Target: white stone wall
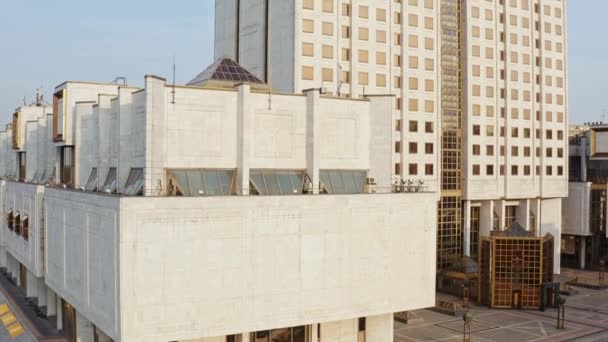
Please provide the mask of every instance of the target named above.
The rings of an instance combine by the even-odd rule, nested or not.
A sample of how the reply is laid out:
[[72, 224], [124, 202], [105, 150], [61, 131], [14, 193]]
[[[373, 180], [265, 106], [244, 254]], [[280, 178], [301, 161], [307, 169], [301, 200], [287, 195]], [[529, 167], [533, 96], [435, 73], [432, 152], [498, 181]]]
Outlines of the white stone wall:
[[234, 197], [225, 198], [122, 198], [120, 240], [121, 269], [120, 274], [122, 341], [157, 341], [182, 340], [330, 321], [381, 314], [432, 306], [434, 302], [435, 280], [434, 261], [435, 257], [436, 203], [434, 194], [380, 194], [370, 195]]
[[26, 160], [26, 167], [25, 180], [31, 180], [34, 176], [36, 172], [38, 165], [38, 156], [37, 152], [38, 142], [38, 120], [31, 120], [24, 123], [25, 125], [25, 132], [22, 150], [26, 152], [25, 156]]
[[11, 209], [15, 212], [19, 212], [22, 220], [25, 214], [29, 219], [29, 236], [27, 241], [21, 236], [12, 231], [8, 230], [7, 221], [6, 219], [2, 221], [2, 228], [5, 239], [7, 252], [9, 253], [37, 277], [41, 277], [44, 273], [43, 256], [44, 247], [43, 244], [42, 217], [43, 211], [42, 207], [43, 187], [31, 184], [12, 182], [6, 182], [5, 188], [4, 209], [5, 214]]
[[77, 311], [115, 340], [119, 341], [120, 314], [119, 309], [120, 295], [118, 289], [120, 251], [118, 247], [119, 231], [119, 216], [120, 198], [111, 196], [58, 189], [47, 188], [45, 192], [45, 212], [46, 232], [45, 275], [46, 283], [57, 295], [66, 300], [75, 307]]
[[565, 219], [562, 234], [585, 236], [590, 236], [590, 211], [591, 189], [591, 183], [579, 183], [571, 182], [569, 185], [569, 193], [568, 197], [562, 199], [562, 208]]
[[98, 111], [93, 108], [94, 102], [78, 102], [75, 109], [77, 126], [76, 133], [74, 140], [77, 145], [75, 152], [76, 165], [75, 172], [76, 176], [75, 183], [77, 187], [85, 187], [93, 167], [99, 167], [99, 126]]
[[[177, 88], [175, 95], [175, 104], [170, 100], [167, 105], [166, 142], [166, 168], [199, 168], [203, 166], [208, 168], [231, 169], [236, 168], [236, 141], [236, 117], [237, 95], [236, 91], [225, 91], [209, 89], [183, 88]], [[172, 97], [171, 89], [167, 88], [160, 96]]]
[[59, 122], [61, 123], [65, 119], [65, 132], [62, 131], [63, 127], [59, 127], [59, 132], [63, 132], [64, 145], [74, 145], [75, 143], [74, 137], [76, 136], [78, 127], [76, 109], [76, 102], [98, 101], [99, 94], [113, 95], [117, 94], [118, 85], [114, 84], [108, 84], [85, 82], [76, 82], [68, 81], [56, 87], [55, 92], [65, 89], [66, 91], [66, 97], [61, 102], [59, 107], [61, 112], [63, 111], [63, 105], [66, 109], [66, 113], [61, 114]]

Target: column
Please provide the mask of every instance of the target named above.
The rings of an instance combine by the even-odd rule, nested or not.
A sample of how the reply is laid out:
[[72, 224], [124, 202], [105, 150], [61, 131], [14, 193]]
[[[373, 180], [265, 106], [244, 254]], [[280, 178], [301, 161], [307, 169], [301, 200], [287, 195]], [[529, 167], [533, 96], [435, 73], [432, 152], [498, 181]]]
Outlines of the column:
[[57, 324], [56, 323], [57, 330], [61, 330], [63, 329], [62, 320], [62, 300], [60, 296], [56, 296], [56, 302]]
[[392, 191], [393, 160], [394, 140], [393, 128], [395, 105], [395, 98], [391, 94], [390, 96], [379, 95], [366, 97], [370, 100], [370, 115], [369, 119], [371, 131], [370, 154], [370, 164], [369, 177], [375, 179], [376, 186], [369, 190], [385, 193]]
[[94, 337], [94, 331], [93, 324], [89, 321], [76, 310], [76, 342], [94, 342], [95, 338]]
[[161, 196], [166, 194], [166, 184], [164, 184], [164, 175], [166, 143], [166, 118], [167, 114], [165, 90], [166, 80], [155, 76], [145, 76], [146, 106], [144, 136], [145, 145], [144, 196]]
[[39, 307], [43, 307], [47, 306], [47, 293], [46, 286], [44, 282], [44, 277], [39, 277], [41, 278], [37, 278], [37, 282], [38, 300], [38, 305]]
[[471, 243], [470, 239], [471, 233], [471, 201], [464, 201], [464, 205], [463, 209], [464, 211], [463, 216], [464, 220], [463, 231], [463, 256], [470, 256], [470, 249]]
[[586, 260], [586, 238], [584, 237], [579, 237], [579, 241], [578, 241], [580, 245], [579, 252], [579, 265], [580, 269], [585, 269], [586, 265], [585, 266]]
[[480, 214], [480, 237], [487, 237], [489, 236], [493, 226], [494, 200], [490, 200], [488, 201], [482, 201], [481, 205]]
[[27, 274], [26, 279], [27, 284], [26, 293], [26, 297], [31, 298], [36, 298], [38, 295], [38, 279], [33, 273], [26, 269], [25, 270]]
[[47, 316], [53, 316], [57, 315], [57, 300], [54, 291], [48, 287], [45, 286], [47, 294]]
[[320, 339], [318, 334], [320, 325], [318, 324], [312, 324], [311, 327], [311, 342], [320, 342]]
[[519, 224], [527, 230], [530, 231], [532, 227], [529, 227], [530, 219], [530, 201], [529, 199], [525, 199], [520, 201], [519, 206], [517, 211], [517, 215], [516, 219]]
[[501, 231], [505, 230], [505, 225], [506, 207], [505, 202], [504, 200], [500, 200], [495, 203], [499, 206], [494, 210], [498, 213], [499, 217], [499, 224], [498, 229]]
[[249, 195], [249, 170], [250, 166], [252, 125], [253, 125], [250, 105], [248, 97], [251, 96], [249, 84], [243, 83], [238, 86], [237, 117], [237, 169], [238, 195]]
[[320, 189], [319, 188], [320, 181], [319, 174], [319, 148], [320, 140], [319, 138], [320, 134], [319, 125], [320, 127], [319, 118], [319, 107], [320, 95], [318, 91], [314, 89], [304, 90], [307, 97], [307, 130], [306, 134], [307, 138], [306, 142], [307, 172], [308, 176], [311, 178], [313, 194], [319, 194]]

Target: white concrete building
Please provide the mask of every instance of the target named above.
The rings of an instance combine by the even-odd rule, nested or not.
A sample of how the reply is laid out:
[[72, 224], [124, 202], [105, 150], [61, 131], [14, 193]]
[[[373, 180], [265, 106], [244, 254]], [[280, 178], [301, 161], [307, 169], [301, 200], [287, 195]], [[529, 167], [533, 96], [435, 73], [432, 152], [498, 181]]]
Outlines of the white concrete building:
[[562, 234], [562, 259], [567, 267], [575, 267], [583, 269], [599, 269], [601, 261], [608, 262], [608, 232], [606, 228], [608, 221], [607, 197], [608, 185], [608, 125], [601, 123], [593, 123], [593, 124], [570, 126], [569, 143], [569, 196], [563, 200], [563, 210], [565, 218], [564, 227]]
[[[192, 81], [190, 86], [173, 86], [155, 76], [146, 76], [144, 88], [68, 81], [56, 88], [52, 119], [39, 119], [31, 130], [46, 138], [46, 144], [27, 145], [25, 152], [47, 156], [44, 165], [53, 165], [58, 177], [44, 182], [18, 182], [11, 178], [17, 165], [2, 157], [2, 228], [9, 264], [9, 273], [24, 266], [38, 282], [38, 292], [27, 292], [56, 315], [57, 325], [71, 340], [93, 341], [96, 335], [100, 341], [283, 341], [312, 342], [351, 341], [384, 342], [393, 340], [393, 313], [434, 306], [435, 273], [434, 269], [438, 195], [420, 186], [410, 186], [408, 194], [392, 186], [392, 136], [395, 96], [381, 95], [352, 99], [333, 97], [312, 89], [299, 94], [275, 93], [229, 59], [219, 61]], [[29, 243], [15, 233], [16, 213], [29, 218]], [[10, 145], [13, 132], [0, 132], [3, 157], [17, 153]]]
[[[559, 237], [562, 223], [561, 199], [567, 195], [567, 75], [566, 0], [510, 0], [498, 1], [476, 0], [416, 0], [398, 1], [376, 0], [303, 0], [293, 1], [249, 0], [216, 0], [215, 55], [232, 57], [278, 89], [291, 92], [313, 87], [325, 87], [329, 93], [355, 98], [365, 94], [391, 93], [396, 95], [393, 140], [394, 180], [423, 180], [433, 189], [441, 190], [443, 198], [439, 207], [438, 269], [442, 268], [454, 254], [477, 255], [479, 236], [489, 236], [491, 230], [502, 230], [516, 219], [525, 229], [536, 231], [540, 236], [549, 233]], [[555, 239], [555, 272], [559, 273], [560, 239]]]

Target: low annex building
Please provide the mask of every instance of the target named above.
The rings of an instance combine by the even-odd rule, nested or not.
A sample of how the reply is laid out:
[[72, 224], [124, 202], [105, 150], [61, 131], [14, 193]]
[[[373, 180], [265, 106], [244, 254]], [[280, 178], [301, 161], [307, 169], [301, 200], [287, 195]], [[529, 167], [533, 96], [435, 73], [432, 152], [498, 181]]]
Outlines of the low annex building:
[[[220, 59], [186, 86], [171, 85], [157, 76], [146, 76], [143, 89], [120, 85], [68, 81], [56, 87], [52, 108], [44, 107], [32, 119], [31, 135], [39, 138], [34, 145], [26, 130], [17, 132], [26, 138], [18, 150], [12, 145], [15, 123], [0, 134], [2, 247], [0, 261], [7, 265], [8, 273], [36, 299], [71, 341], [250, 341], [329, 342], [333, 341], [384, 342], [393, 339], [393, 313], [434, 306], [437, 209], [438, 195], [417, 184], [404, 187], [392, 186], [392, 135], [395, 98], [389, 95], [370, 95], [358, 100], [324, 96], [318, 88], [298, 94], [277, 93], [230, 59]], [[37, 157], [20, 168], [20, 153]], [[24, 217], [28, 222], [28, 239], [23, 236]]]

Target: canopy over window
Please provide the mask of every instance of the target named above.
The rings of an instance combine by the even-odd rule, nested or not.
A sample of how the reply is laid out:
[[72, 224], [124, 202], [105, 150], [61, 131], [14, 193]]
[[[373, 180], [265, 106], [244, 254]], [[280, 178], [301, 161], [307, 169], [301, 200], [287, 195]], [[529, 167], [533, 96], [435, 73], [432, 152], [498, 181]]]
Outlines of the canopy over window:
[[167, 170], [169, 193], [175, 196], [228, 196], [234, 194], [235, 174], [235, 170], [195, 169], [190, 170]]
[[367, 171], [353, 171], [337, 170], [335, 171], [321, 170], [319, 175], [321, 182], [321, 190], [326, 193], [331, 194], [351, 194], [364, 193], [365, 189], [365, 184], [367, 176]]
[[301, 170], [250, 170], [250, 193], [262, 195], [293, 195], [302, 194], [304, 185], [305, 175], [306, 177], [305, 171]]

